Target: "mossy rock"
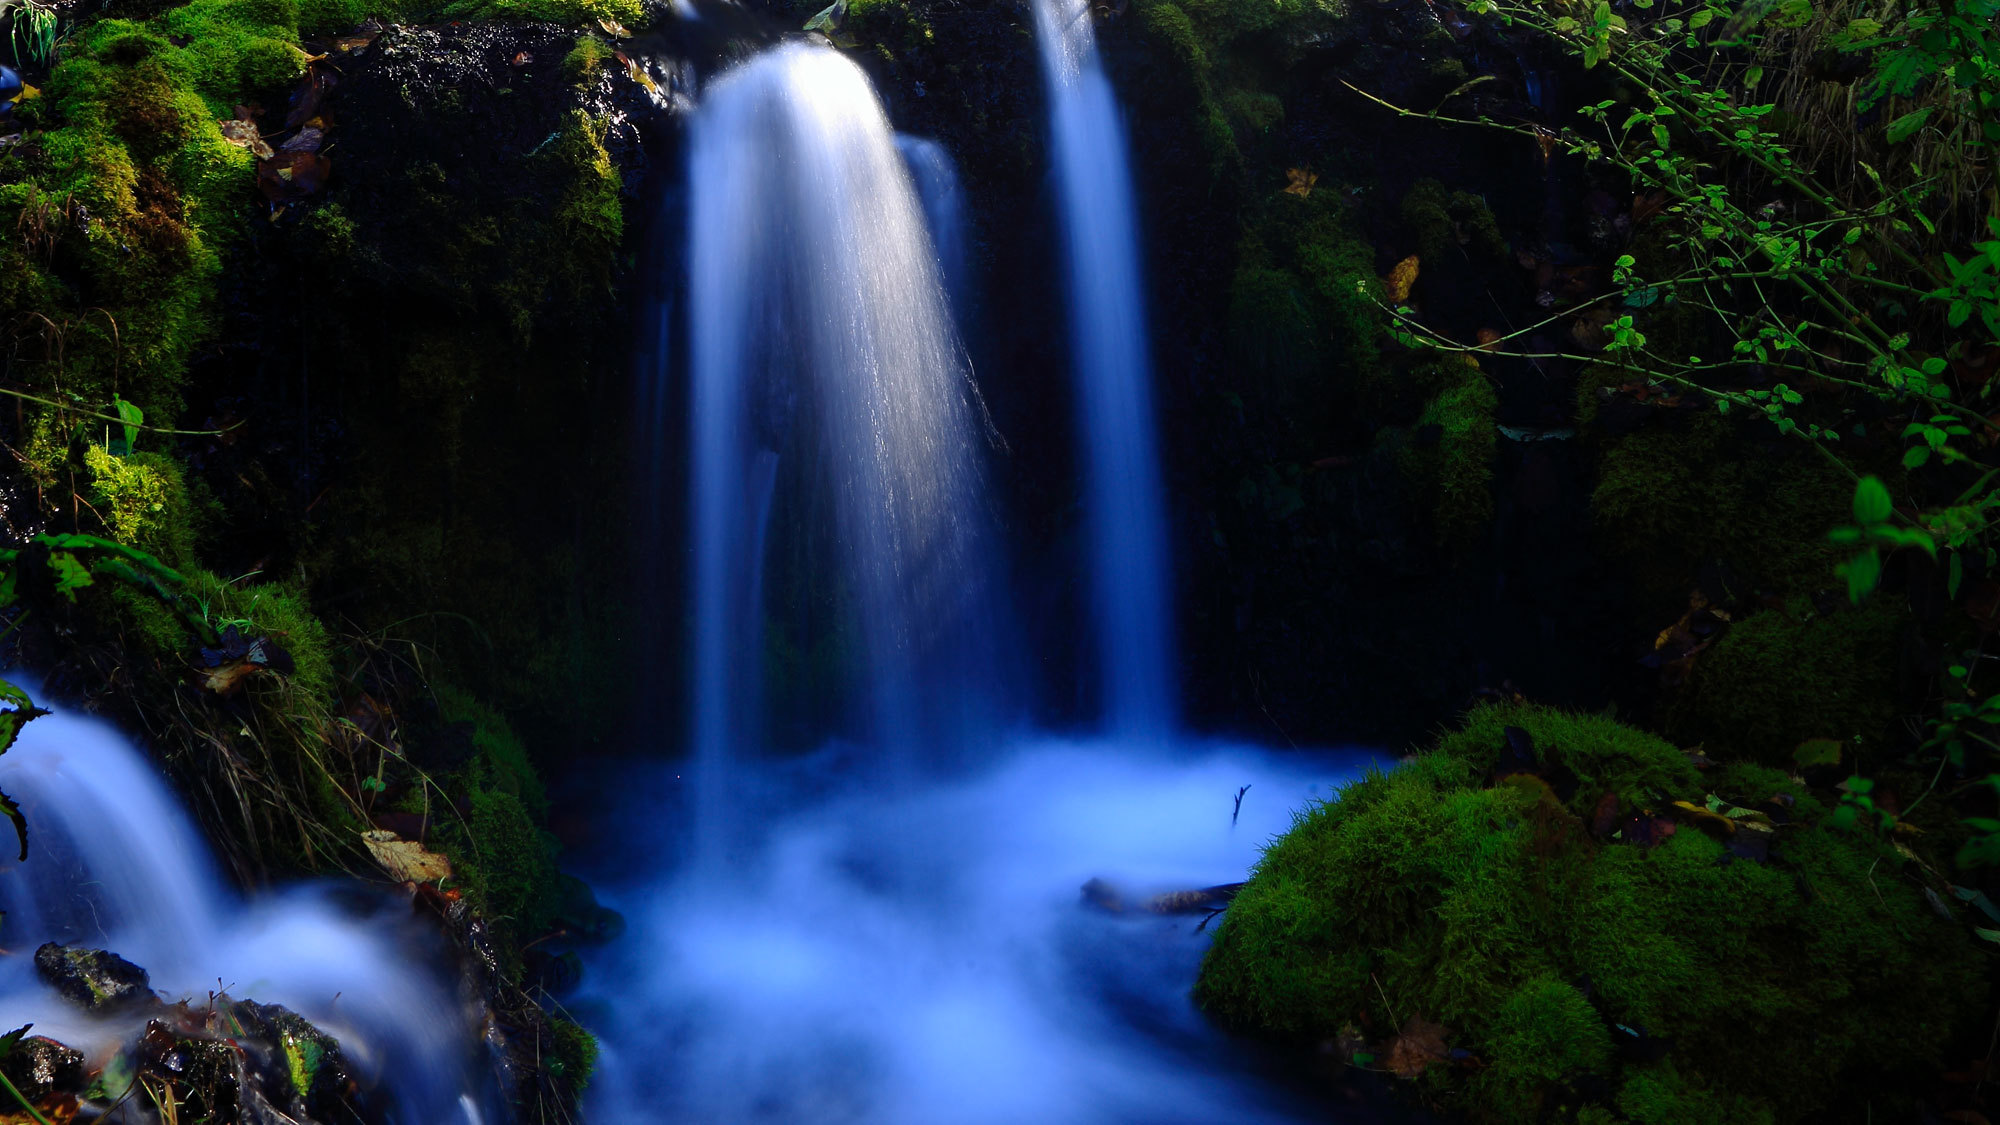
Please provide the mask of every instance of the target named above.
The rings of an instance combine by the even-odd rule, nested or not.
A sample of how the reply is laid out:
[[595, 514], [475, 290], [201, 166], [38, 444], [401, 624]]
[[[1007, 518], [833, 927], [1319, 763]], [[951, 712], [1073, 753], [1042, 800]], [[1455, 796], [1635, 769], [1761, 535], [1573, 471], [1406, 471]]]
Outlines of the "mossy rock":
[[1658, 417], [1634, 432], [1603, 441], [1592, 501], [1594, 520], [1604, 545], [1623, 562], [1645, 593], [1672, 598], [1682, 597], [1702, 566], [1721, 561], [1740, 579], [1746, 593], [1753, 589], [1786, 595], [1811, 593], [1835, 585], [1834, 568], [1842, 557], [1826, 536], [1830, 528], [1848, 522], [1854, 483], [1843, 470], [1802, 442], [1777, 443], [1743, 431], [1742, 424], [1707, 407], [1684, 404], [1678, 408], [1658, 408]]
[[[1243, 1032], [1305, 1046], [1360, 1037], [1384, 1042], [1415, 1015], [1444, 1026], [1449, 1046], [1470, 1052], [1478, 1067], [1429, 1066], [1419, 1080], [1428, 1095], [1481, 1121], [1589, 1120], [1723, 1124], [1800, 1120], [1843, 1101], [1864, 1082], [1933, 1065], [1948, 1038], [1983, 1010], [1983, 965], [1962, 927], [1936, 917], [1893, 853], [1873, 838], [1803, 822], [1784, 828], [1768, 862], [1733, 860], [1722, 843], [1688, 826], [1651, 848], [1594, 838], [1580, 813], [1610, 791], [1632, 805], [1661, 808], [1669, 798], [1702, 801], [1705, 790], [1686, 755], [1668, 743], [1604, 718], [1518, 704], [1478, 708], [1433, 750], [1388, 773], [1372, 772], [1299, 815], [1293, 828], [1268, 848], [1220, 927], [1197, 984], [1196, 999], [1214, 1019]], [[1526, 731], [1547, 770], [1568, 770], [1577, 784], [1566, 802], [1540, 780], [1484, 786], [1512, 727]], [[1756, 784], [1769, 775], [1737, 773], [1734, 782]]]
[[1858, 608], [1837, 603], [1833, 613], [1818, 612], [1806, 598], [1791, 599], [1781, 607], [1762, 610], [1732, 625], [1712, 649], [1698, 656], [1688, 683], [1669, 708], [1669, 722], [1675, 733], [1689, 742], [1701, 742], [1714, 754], [1788, 767], [1797, 744], [1809, 739], [1833, 739], [1862, 755], [1885, 747], [1885, 735], [1899, 715], [1897, 674], [1910, 612], [1889, 594], [1878, 594]]

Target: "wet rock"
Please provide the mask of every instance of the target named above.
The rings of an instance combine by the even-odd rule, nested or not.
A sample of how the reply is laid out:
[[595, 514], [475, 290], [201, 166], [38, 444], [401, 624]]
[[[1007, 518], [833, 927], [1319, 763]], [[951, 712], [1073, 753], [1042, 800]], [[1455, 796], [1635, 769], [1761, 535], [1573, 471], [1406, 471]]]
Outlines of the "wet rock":
[[351, 1073], [338, 1041], [286, 1007], [218, 997], [204, 1010], [176, 1004], [151, 1021], [126, 1057], [134, 1072], [156, 1090], [170, 1091], [182, 1120], [198, 1120], [223, 1125], [364, 1125], [384, 1120], [375, 1103]]
[[34, 955], [37, 975], [66, 999], [91, 1012], [112, 1012], [132, 1010], [155, 1002], [147, 971], [112, 953], [75, 946], [64, 946], [51, 942], [39, 947]]
[[78, 1093], [84, 1082], [83, 1054], [57, 1041], [41, 1036], [32, 1036], [20, 1040], [0, 1064], [0, 1070], [19, 1092], [31, 1102], [40, 1102], [54, 1093]]

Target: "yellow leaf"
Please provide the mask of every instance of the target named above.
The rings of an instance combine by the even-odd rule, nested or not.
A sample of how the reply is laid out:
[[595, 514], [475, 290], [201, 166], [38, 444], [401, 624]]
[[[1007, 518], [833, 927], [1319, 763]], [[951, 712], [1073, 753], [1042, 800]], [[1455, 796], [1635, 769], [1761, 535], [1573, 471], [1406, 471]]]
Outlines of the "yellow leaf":
[[1306, 169], [1293, 168], [1288, 170], [1289, 186], [1284, 189], [1284, 193], [1298, 195], [1303, 198], [1309, 196], [1318, 179], [1316, 174]]
[[426, 850], [417, 842], [404, 840], [387, 830], [371, 830], [363, 834], [363, 840], [371, 854], [387, 873], [401, 882], [430, 883], [449, 878], [453, 871], [447, 857]]
[[1419, 256], [1411, 255], [1396, 264], [1385, 282], [1388, 297], [1391, 301], [1400, 303], [1407, 300], [1419, 273]]

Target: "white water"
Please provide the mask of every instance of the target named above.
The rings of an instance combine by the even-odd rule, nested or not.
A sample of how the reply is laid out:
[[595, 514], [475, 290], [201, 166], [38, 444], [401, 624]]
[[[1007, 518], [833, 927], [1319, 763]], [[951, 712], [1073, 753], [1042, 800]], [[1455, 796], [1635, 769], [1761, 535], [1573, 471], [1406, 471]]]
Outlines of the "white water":
[[[932, 233], [958, 228], [944, 151], [904, 141], [902, 154], [928, 184], [919, 201], [880, 106], [858, 69], [831, 51], [792, 44], [761, 55], [711, 84], [693, 128], [689, 176], [693, 607], [691, 782], [666, 767], [624, 764], [611, 774], [639, 806], [607, 813], [621, 836], [597, 883], [629, 920], [625, 939], [593, 956], [579, 1008], [605, 1048], [586, 1106], [593, 1120], [640, 1124], [768, 1122], [789, 1125], [1103, 1125], [1311, 1120], [1316, 1114], [1255, 1074], [1247, 1056], [1203, 1022], [1187, 997], [1209, 939], [1195, 919], [1108, 915], [1080, 903], [1080, 886], [1101, 876], [1135, 896], [1240, 881], [1295, 809], [1356, 773], [1364, 758], [1198, 746], [1176, 735], [1166, 553], [1129, 177], [1110, 87], [1097, 65], [1084, 6], [1066, 23], [1038, 2], [1052, 90], [1084, 440], [1096, 631], [1108, 740], [1069, 742], [1011, 732], [995, 715], [997, 656], [965, 642], [996, 623], [1001, 551], [987, 526], [971, 394], [944, 296], [950, 243]], [[785, 608], [761, 600], [774, 539], [810, 535], [816, 507], [782, 495], [817, 474], [836, 482], [837, 590], [861, 614], [866, 640], [852, 689], [873, 722], [807, 758], [775, 759], [764, 751], [759, 710], [763, 628]], [[986, 745], [975, 770], [951, 747], [983, 721]], [[1239, 823], [1231, 800], [1248, 784]]]
[[1133, 189], [1116, 99], [1097, 55], [1089, 0], [1034, 0], [1036, 26], [1051, 109], [1051, 134], [1068, 276], [1072, 374], [1078, 390], [1079, 433], [1085, 465], [1090, 574], [1106, 727], [1122, 737], [1164, 738], [1177, 723], [1169, 558], [1154, 418], [1151, 373]]
[[[986, 773], [888, 797], [836, 751], [759, 773], [767, 806], [781, 811], [763, 826], [763, 847], [722, 885], [681, 875], [609, 895], [630, 923], [626, 938], [594, 961], [586, 980], [602, 991], [581, 1003], [607, 1049], [590, 1097], [591, 1120], [637, 1124], [765, 1122], [804, 1125], [1094, 1125], [1313, 1120], [1314, 1115], [1251, 1075], [1244, 1059], [1200, 1018], [1186, 997], [1209, 939], [1196, 918], [1106, 914], [1080, 904], [1079, 886], [1099, 876], [1137, 895], [1238, 881], [1298, 806], [1331, 793], [1366, 762], [1359, 754], [1272, 754], [1236, 747], [1190, 747], [1177, 752], [1098, 742], [1023, 740]], [[672, 853], [671, 814], [620, 818], [621, 824], [656, 826], [620, 842], [637, 854]], [[1231, 827], [1232, 797], [1247, 783], [1240, 822]], [[645, 767], [624, 766], [615, 775], [631, 785]]]
[[774, 49], [717, 78], [705, 92], [691, 135], [689, 257], [692, 460], [692, 734], [699, 852], [717, 858], [730, 849], [742, 759], [753, 759], [764, 735], [755, 709], [765, 633], [758, 607], [766, 550], [750, 514], [760, 506], [751, 468], [777, 451], [800, 469], [788, 479], [826, 500], [794, 508], [826, 510], [839, 548], [810, 567], [861, 641], [848, 658], [851, 693], [864, 738], [906, 764], [959, 738], [994, 669], [994, 577], [975, 415], [934, 247], [902, 157], [874, 92], [858, 68], [834, 51], [797, 44]]
[[19, 802], [30, 826], [30, 859], [0, 869], [0, 907], [6, 911], [0, 960], [0, 1022], [11, 1028], [32, 1021], [37, 1031], [94, 1054], [137, 1032], [128, 1020], [87, 1017], [42, 984], [33, 972], [32, 952], [46, 940], [107, 949], [148, 970], [155, 991], [202, 1006], [212, 992], [290, 1007], [338, 1038], [358, 1073], [392, 1089], [399, 1120], [414, 1125], [486, 1122], [474, 1031], [465, 1010], [421, 963], [426, 942], [407, 910], [366, 919], [338, 907], [329, 888], [307, 886], [244, 901], [221, 881], [207, 848], [155, 768], [116, 731], [99, 722], [59, 711], [26, 724], [19, 741], [0, 760], [0, 787]]

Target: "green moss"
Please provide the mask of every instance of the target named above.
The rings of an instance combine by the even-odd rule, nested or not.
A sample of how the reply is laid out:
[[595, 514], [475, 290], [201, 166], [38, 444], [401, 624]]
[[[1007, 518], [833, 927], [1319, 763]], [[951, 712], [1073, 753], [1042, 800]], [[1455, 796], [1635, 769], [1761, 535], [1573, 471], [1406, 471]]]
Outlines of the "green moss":
[[442, 823], [436, 843], [451, 860], [464, 893], [506, 939], [501, 943], [509, 972], [519, 971], [519, 944], [545, 934], [553, 927], [565, 901], [566, 883], [555, 867], [556, 843], [539, 827], [548, 810], [548, 799], [523, 747], [504, 717], [457, 688], [437, 684], [434, 689], [441, 720], [472, 725], [473, 760], [444, 781], [449, 791], [464, 794], [467, 814]]
[[[1658, 408], [1656, 421], [1631, 434], [1604, 441], [1592, 501], [1596, 526], [1608, 549], [1620, 557], [1646, 593], [1680, 598], [1703, 565], [1721, 561], [1743, 582], [1742, 594], [1757, 589], [1784, 594], [1809, 593], [1831, 586], [1839, 553], [1826, 537], [1828, 529], [1847, 521], [1853, 481], [1816, 451], [1797, 442], [1780, 445], [1742, 441], [1733, 422], [1713, 411]], [[1583, 393], [1595, 399], [1595, 387]]]
[[1491, 258], [1507, 258], [1510, 249], [1491, 210], [1482, 197], [1466, 192], [1448, 192], [1441, 182], [1427, 178], [1418, 180], [1404, 196], [1399, 211], [1404, 226], [1414, 238], [1421, 259], [1428, 264], [1439, 265], [1476, 252]]
[[598, 1058], [599, 1046], [595, 1036], [571, 1020], [558, 1017], [550, 1021], [550, 1029], [554, 1042], [554, 1058], [549, 1067], [551, 1073], [567, 1081], [572, 1091], [580, 1094], [587, 1088]]
[[1416, 437], [1398, 450], [1398, 465], [1412, 485], [1418, 510], [1427, 513], [1438, 544], [1459, 551], [1470, 547], [1483, 537], [1493, 515], [1492, 483], [1498, 438], [1494, 417], [1498, 396], [1478, 369], [1454, 360], [1429, 365], [1429, 376], [1449, 380], [1448, 385], [1429, 400], [1416, 423]]
[[1527, 731], [1541, 759], [1559, 764], [1576, 775], [1578, 786], [1568, 808], [1579, 816], [1593, 812], [1602, 793], [1615, 792], [1626, 805], [1654, 804], [1662, 794], [1692, 792], [1700, 783], [1700, 774], [1684, 752], [1660, 738], [1605, 717], [1546, 708], [1489, 706], [1475, 709], [1466, 716], [1460, 726], [1440, 738], [1437, 753], [1465, 763], [1480, 774], [1493, 769], [1506, 742], [1506, 728], [1516, 725]]
[[1896, 674], [1909, 612], [1892, 597], [1880, 595], [1859, 607], [1841, 606], [1829, 615], [1816, 612], [1805, 598], [1794, 598], [1781, 607], [1762, 610], [1732, 625], [1712, 649], [1698, 657], [1688, 684], [1675, 701], [1669, 720], [1676, 733], [1720, 753], [1782, 767], [1790, 765], [1797, 744], [1810, 738], [1829, 738], [1845, 742], [1851, 754], [1867, 755], [1883, 746], [1885, 733], [1899, 714]]
[[90, 503], [115, 541], [147, 551], [171, 565], [183, 565], [193, 558], [193, 533], [190, 522], [191, 506], [180, 466], [170, 457], [155, 453], [134, 453], [121, 457], [109, 454], [102, 445], [88, 445], [83, 459], [90, 476]]
[[[1531, 1122], [1575, 1088], [1607, 1089], [1609, 1100], [1567, 1108], [1583, 1121], [1616, 1112], [1644, 1121], [1796, 1120], [1846, 1099], [1854, 1083], [1932, 1064], [1950, 1033], [1983, 1009], [1983, 966], [1960, 928], [1933, 915], [1913, 883], [1881, 876], [1898, 862], [1872, 839], [1805, 823], [1786, 829], [1769, 862], [1727, 861], [1722, 844], [1689, 827], [1652, 849], [1594, 840], [1575, 811], [1610, 789], [1638, 802], [1704, 798], [1698, 775], [1673, 746], [1603, 718], [1527, 706], [1478, 708], [1434, 750], [1389, 773], [1371, 773], [1299, 816], [1292, 830], [1271, 844], [1227, 914], [1203, 967], [1195, 997], [1213, 1017], [1244, 1031], [1308, 1045], [1339, 1036], [1343, 1027], [1393, 1029], [1413, 1013], [1445, 1024], [1451, 1046], [1466, 1048], [1485, 1066], [1425, 1075], [1432, 1092], [1482, 1121]], [[1510, 725], [1528, 730], [1544, 762], [1576, 773], [1577, 793], [1566, 806], [1537, 780], [1480, 787]], [[1634, 1063], [1610, 1050], [1621, 1024], [1671, 1044], [1665, 1062]]]
[[574, 47], [565, 57], [562, 66], [563, 74], [578, 85], [586, 85], [593, 81], [604, 66], [614, 58], [614, 49], [611, 44], [595, 34], [587, 34], [578, 38]]
[[1306, 405], [1309, 398], [1324, 400], [1331, 386], [1359, 386], [1379, 377], [1382, 367], [1376, 346], [1378, 310], [1364, 292], [1375, 284], [1373, 247], [1356, 234], [1336, 191], [1325, 185], [1305, 197], [1282, 193], [1275, 184], [1262, 201], [1244, 210], [1245, 233], [1238, 245], [1238, 269], [1230, 289], [1228, 313], [1230, 355], [1241, 377], [1241, 388], [1266, 400], [1276, 417], [1291, 417], [1310, 427], [1331, 420]]
[[312, 613], [306, 593], [284, 583], [230, 583], [205, 570], [188, 571], [186, 593], [206, 621], [217, 631], [234, 624], [245, 637], [267, 636], [284, 648], [293, 660], [295, 670], [288, 678], [293, 688], [308, 698], [330, 704], [334, 697], [335, 685], [331, 640], [323, 623]]
[[1490, 1066], [1481, 1076], [1482, 1081], [1500, 1088], [1491, 1095], [1496, 1098], [1531, 1096], [1548, 1087], [1581, 1074], [1603, 1073], [1611, 1061], [1613, 1045], [1608, 1027], [1586, 997], [1574, 986], [1549, 977], [1529, 981], [1514, 989], [1494, 1015], [1490, 1036]]

